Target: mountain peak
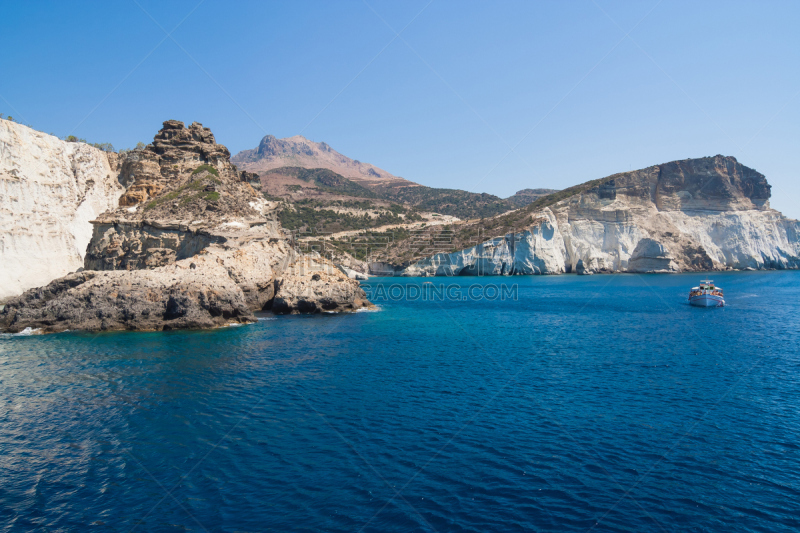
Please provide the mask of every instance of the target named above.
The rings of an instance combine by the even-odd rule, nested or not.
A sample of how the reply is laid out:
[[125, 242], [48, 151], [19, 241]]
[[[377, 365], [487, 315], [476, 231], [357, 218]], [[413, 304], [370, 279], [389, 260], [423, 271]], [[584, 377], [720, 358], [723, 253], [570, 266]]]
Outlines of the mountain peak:
[[251, 172], [262, 173], [276, 168], [287, 167], [300, 167], [308, 169], [328, 169], [365, 186], [412, 185], [416, 184], [395, 176], [373, 165], [352, 159], [336, 151], [326, 143], [312, 141], [300, 135], [279, 139], [272, 135], [266, 135], [260, 142], [257, 148], [241, 151], [230, 159], [240, 168]]

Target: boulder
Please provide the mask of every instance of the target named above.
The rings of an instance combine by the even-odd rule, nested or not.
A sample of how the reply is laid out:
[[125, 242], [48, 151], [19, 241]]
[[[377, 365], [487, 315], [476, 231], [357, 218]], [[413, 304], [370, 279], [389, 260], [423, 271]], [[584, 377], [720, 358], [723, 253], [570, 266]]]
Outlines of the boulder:
[[678, 270], [669, 251], [662, 243], [650, 238], [644, 238], [639, 241], [628, 263], [628, 271], [638, 273], [673, 272]]
[[0, 313], [0, 329], [7, 332], [19, 332], [29, 328], [46, 333], [74, 330], [94, 331], [195, 329], [217, 327], [232, 323], [254, 322], [255, 318], [240, 289], [228, 276], [224, 267], [209, 265], [202, 269], [192, 269], [177, 264], [150, 271], [93, 271], [74, 273], [54, 281], [44, 287], [30, 290], [8, 302]]
[[312, 314], [324, 312], [348, 312], [372, 306], [357, 281], [349, 278], [335, 265], [327, 259], [316, 257], [300, 256], [278, 277], [276, 284], [276, 296], [270, 309], [276, 314]]

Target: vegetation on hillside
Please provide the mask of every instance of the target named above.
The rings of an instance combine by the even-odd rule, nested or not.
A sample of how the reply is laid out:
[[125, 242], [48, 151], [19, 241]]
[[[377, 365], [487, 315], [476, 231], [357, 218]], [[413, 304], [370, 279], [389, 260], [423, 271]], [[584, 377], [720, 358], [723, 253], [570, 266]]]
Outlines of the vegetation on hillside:
[[465, 249], [493, 238], [523, 231], [542, 219], [541, 210], [562, 201], [600, 186], [620, 175], [617, 174], [603, 178], [589, 181], [540, 198], [523, 208], [506, 213], [500, 216], [490, 217], [448, 225], [434, 225], [426, 227], [424, 236], [417, 234], [414, 239], [407, 242], [400, 239], [393, 240], [391, 245], [373, 251], [373, 260], [398, 263], [419, 260], [432, 254], [430, 248], [424, 246], [425, 242], [441, 244], [436, 252], [453, 252]]
[[[457, 189], [434, 188], [422, 186], [396, 185], [372, 188], [367, 188], [328, 169], [320, 168], [308, 169], [300, 167], [282, 167], [268, 171], [261, 176], [267, 179], [276, 175], [293, 177], [313, 184], [318, 191], [337, 195], [379, 199], [409, 206], [420, 212], [433, 212], [465, 219], [491, 217], [520, 207], [522, 200], [514, 202], [486, 193], [474, 193]], [[287, 186], [291, 192], [298, 192], [303, 187], [295, 184]]]
[[526, 206], [542, 197], [558, 192], [560, 191], [556, 189], [546, 189], [541, 188], [537, 189], [524, 189], [505, 199], [509, 202], [516, 208], [521, 208]]
[[94, 147], [106, 152], [115, 152], [113, 145], [110, 143], [90, 143], [85, 139], [77, 137], [73, 135], [69, 135], [61, 139], [67, 142], [77, 142], [87, 144]]
[[[268, 179], [270, 175], [279, 175], [293, 177], [314, 184], [318, 190], [334, 194], [348, 196], [367, 198], [375, 198], [379, 197], [373, 191], [354, 182], [330, 170], [321, 168], [312, 169], [308, 169], [300, 167], [282, 167], [280, 168], [271, 170], [262, 175]], [[298, 186], [290, 186], [295, 188]]]
[[[311, 236], [329, 234], [343, 231], [369, 229], [392, 224], [400, 224], [423, 220], [419, 214], [400, 205], [393, 205], [385, 207], [366, 202], [336, 201], [323, 201], [307, 199], [291, 203], [285, 202], [279, 212], [278, 217], [281, 224], [284, 228]], [[353, 210], [364, 211], [363, 215], [344, 212], [338, 210]], [[374, 213], [372, 217], [367, 211]]]
[[193, 176], [205, 171], [210, 173], [219, 178], [219, 173], [216, 168], [209, 164], [204, 164], [199, 166], [194, 170], [192, 171], [191, 175]]
[[139, 151], [143, 150], [146, 146], [146, 144], [140, 141], [136, 144], [134, 148], [122, 149], [120, 149], [118, 153], [121, 155], [124, 155], [130, 152]]
[[[145, 205], [144, 210], [150, 210], [171, 201], [179, 199], [179, 206], [184, 206], [198, 200], [202, 200], [213, 203], [220, 199], [220, 194], [214, 190], [216, 186], [222, 183], [215, 175], [218, 176], [218, 172], [214, 168], [204, 164], [202, 167], [211, 167], [205, 168], [199, 171], [207, 171], [206, 175], [187, 183], [172, 191], [157, 197]], [[193, 176], [199, 173], [196, 169], [192, 174]]]
[[399, 242], [407, 242], [411, 236], [411, 232], [406, 228], [401, 227], [385, 231], [366, 231], [353, 236], [322, 240], [309, 240], [304, 243], [308, 247], [319, 251], [325, 255], [334, 255], [345, 253], [358, 260], [363, 261], [375, 260], [379, 257], [383, 257], [382, 251], [395, 245]]
[[[283, 167], [266, 172], [267, 178], [270, 174], [291, 177], [313, 184], [314, 188], [339, 196], [352, 196], [354, 200], [308, 199], [293, 202], [284, 199], [279, 210], [279, 220], [284, 228], [312, 237], [346, 231], [365, 230], [359, 236], [326, 243], [357, 258], [393, 262], [413, 261], [437, 252], [451, 252], [467, 248], [495, 237], [522, 231], [540, 219], [537, 211], [604, 183], [615, 176], [590, 181], [561, 191], [542, 189], [523, 190], [508, 200], [490, 194], [420, 186], [386, 186], [368, 189], [328, 169], [307, 169], [299, 167]], [[450, 225], [430, 225], [422, 230], [416, 229], [410, 235], [407, 228], [396, 228], [377, 235], [369, 230], [388, 225], [401, 225], [423, 220], [419, 212], [431, 212], [458, 217], [463, 221]], [[288, 186], [294, 193], [306, 188], [296, 183]], [[392, 202], [388, 208], [384, 202]], [[426, 240], [436, 245], [426, 244]]]
[[487, 193], [474, 193], [457, 189], [434, 188], [421, 186], [409, 187], [404, 186], [400, 187], [387, 187], [377, 190], [379, 196], [392, 201], [410, 204], [420, 211], [434, 212], [466, 219], [494, 216], [511, 210], [516, 207], [508, 201]]

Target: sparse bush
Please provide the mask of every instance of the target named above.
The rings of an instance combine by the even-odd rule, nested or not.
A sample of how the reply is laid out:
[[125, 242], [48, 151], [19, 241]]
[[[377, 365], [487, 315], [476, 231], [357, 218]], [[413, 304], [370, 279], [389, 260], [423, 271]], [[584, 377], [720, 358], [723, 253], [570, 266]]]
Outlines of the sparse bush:
[[212, 183], [219, 185], [223, 182], [212, 176], [204, 176], [206, 177], [185, 184], [173, 191], [155, 198], [145, 205], [145, 210], [149, 210], [171, 201], [181, 198], [179, 205], [183, 206], [199, 199], [214, 203], [220, 199], [220, 194], [215, 191], [205, 191], [206, 186]]
[[113, 145], [110, 143], [90, 143], [90, 145], [103, 151], [108, 152], [113, 152], [115, 151]]
[[219, 173], [217, 169], [211, 165], [207, 164], [203, 164], [196, 168], [192, 173], [192, 175], [195, 175], [205, 171], [209, 172], [215, 176], [219, 177]]
[[[264, 176], [276, 175], [289, 176], [314, 184], [318, 191], [339, 195], [367, 198], [376, 198], [379, 196], [369, 189], [354, 182], [331, 170], [322, 168], [308, 169], [300, 167], [283, 167], [267, 171]], [[290, 189], [294, 191], [300, 189]]]

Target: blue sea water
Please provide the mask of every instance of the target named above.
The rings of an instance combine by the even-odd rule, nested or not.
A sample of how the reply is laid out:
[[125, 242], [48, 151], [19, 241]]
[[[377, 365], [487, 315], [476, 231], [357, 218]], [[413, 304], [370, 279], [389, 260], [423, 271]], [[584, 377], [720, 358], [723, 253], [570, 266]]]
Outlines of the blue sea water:
[[[374, 279], [366, 284], [381, 310], [343, 316], [269, 317], [254, 325], [199, 332], [33, 335], [0, 337], [0, 525], [3, 531], [438, 531], [797, 531], [800, 527], [800, 272], [715, 274], [730, 306], [722, 309], [699, 309], [686, 305], [687, 289], [699, 281], [698, 275], [630, 275], [485, 278]], [[419, 296], [419, 288], [433, 291], [441, 284], [458, 286], [443, 298]], [[512, 288], [501, 298], [478, 286], [465, 301], [470, 286], [502, 284]]]

